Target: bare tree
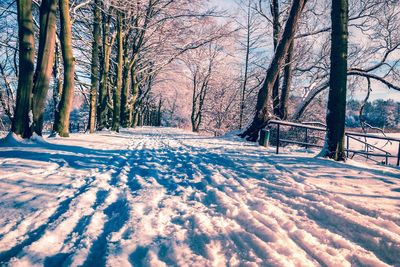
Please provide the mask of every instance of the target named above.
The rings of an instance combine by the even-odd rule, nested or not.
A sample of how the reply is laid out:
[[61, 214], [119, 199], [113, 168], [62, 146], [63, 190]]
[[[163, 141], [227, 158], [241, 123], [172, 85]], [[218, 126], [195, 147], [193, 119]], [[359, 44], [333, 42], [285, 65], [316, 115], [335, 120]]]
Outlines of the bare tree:
[[32, 128], [35, 133], [41, 136], [43, 128], [43, 115], [45, 107], [52, 74], [55, 52], [57, 8], [57, 0], [42, 0], [40, 7], [40, 24], [39, 47], [37, 58], [37, 64], [34, 81], [32, 106], [33, 120]]
[[191, 82], [192, 92], [191, 119], [192, 132], [198, 132], [202, 122], [204, 109], [206, 98], [208, 92], [210, 87], [210, 83], [213, 77], [215, 69], [216, 62], [219, 52], [220, 48], [218, 44], [214, 43], [211, 43], [206, 46], [191, 52], [185, 57], [184, 61], [189, 71], [189, 78]]
[[32, 0], [18, 0], [17, 3], [18, 21], [19, 33], [19, 60], [18, 64], [19, 68], [18, 87], [17, 91], [16, 106], [12, 128], [12, 132], [25, 138], [29, 138], [31, 135], [30, 127], [32, 123], [31, 98], [33, 88], [34, 66], [35, 53], [34, 46], [35, 45], [34, 36], [32, 12]]
[[331, 55], [331, 64], [329, 84], [330, 90], [329, 92], [327, 118], [326, 117], [327, 129], [325, 145], [319, 156], [332, 158], [338, 161], [343, 161], [346, 157], [344, 149], [345, 120], [346, 106], [347, 80], [347, 65], [348, 43], [348, 0], [333, 0], [332, 5], [331, 20], [332, 20]]
[[256, 113], [251, 124], [240, 136], [254, 142], [258, 139], [259, 130], [266, 125], [268, 119], [271, 115], [269, 112], [269, 95], [279, 74], [279, 72], [283, 65], [286, 56], [294, 37], [302, 11], [306, 1], [302, 0], [294, 0], [291, 7], [290, 13], [280, 40], [271, 63], [267, 71], [265, 80], [263, 85], [259, 92], [256, 107]]
[[69, 131], [70, 111], [71, 111], [74, 93], [74, 79], [75, 59], [73, 55], [71, 26], [71, 20], [69, 8], [69, 0], [59, 0], [60, 12], [61, 38], [61, 48], [63, 57], [64, 71], [63, 86], [61, 98], [58, 106], [56, 111], [54, 124], [53, 131], [62, 137], [69, 137]]
[[118, 132], [120, 125], [121, 103], [122, 78], [123, 70], [123, 38], [124, 40], [123, 31], [123, 16], [121, 12], [118, 12], [117, 21], [117, 43], [118, 47], [117, 54], [117, 64], [116, 85], [113, 94], [113, 111], [112, 130]]
[[91, 83], [90, 96], [89, 119], [89, 132], [92, 133], [95, 131], [96, 123], [97, 99], [97, 95], [99, 88], [99, 54], [101, 47], [101, 29], [100, 22], [101, 18], [100, 1], [102, 0], [95, 0], [93, 7], [93, 13], [94, 17], [93, 22], [93, 37], [92, 48], [91, 71]]

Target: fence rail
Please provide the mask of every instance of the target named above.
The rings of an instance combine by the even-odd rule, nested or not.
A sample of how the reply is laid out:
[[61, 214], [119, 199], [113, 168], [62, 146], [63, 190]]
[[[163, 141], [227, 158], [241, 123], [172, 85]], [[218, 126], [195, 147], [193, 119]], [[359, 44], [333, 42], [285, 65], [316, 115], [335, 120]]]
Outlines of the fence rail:
[[[355, 132], [345, 132], [346, 140], [346, 148], [345, 150], [348, 158], [352, 152], [353, 156], [358, 155], [375, 162], [380, 162], [372, 157], [384, 158], [384, 163], [388, 166], [390, 158], [396, 158], [397, 160], [396, 166], [400, 166], [400, 138], [387, 137], [370, 134], [359, 133]], [[309, 124], [296, 123], [284, 121], [270, 120], [266, 128], [271, 129], [272, 125], [276, 125], [276, 154], [278, 154], [282, 143], [302, 145], [307, 149], [310, 147], [317, 147], [322, 148], [322, 145], [310, 142], [310, 131], [326, 132], [327, 131], [325, 127], [315, 126]], [[303, 141], [293, 140], [281, 138], [281, 126], [287, 126], [304, 130], [305, 137]], [[389, 142], [397, 143], [398, 147], [397, 154], [393, 154], [388, 151], [367, 142], [367, 139], [383, 140]], [[363, 150], [359, 149], [351, 149], [350, 145], [351, 141], [362, 144], [365, 148]], [[267, 137], [265, 132], [262, 132], [260, 140], [260, 144], [265, 145], [269, 136]], [[359, 139], [356, 137], [364, 138], [364, 140]]]

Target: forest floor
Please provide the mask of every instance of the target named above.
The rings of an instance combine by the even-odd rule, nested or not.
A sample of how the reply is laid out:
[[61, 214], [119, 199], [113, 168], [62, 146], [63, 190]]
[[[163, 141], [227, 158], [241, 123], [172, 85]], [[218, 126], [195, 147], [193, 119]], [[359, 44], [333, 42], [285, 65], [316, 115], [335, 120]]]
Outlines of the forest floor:
[[0, 265], [23, 266], [131, 266], [400, 266], [400, 173], [398, 168], [368, 165], [350, 161], [345, 164], [317, 158], [311, 153], [286, 152], [277, 156], [265, 148], [241, 141], [233, 136], [215, 138], [202, 136], [172, 128], [139, 128], [134, 130], [125, 130], [118, 134], [103, 132], [92, 135], [75, 133], [69, 139], [55, 138], [29, 143], [22, 142], [10, 135], [0, 143]]

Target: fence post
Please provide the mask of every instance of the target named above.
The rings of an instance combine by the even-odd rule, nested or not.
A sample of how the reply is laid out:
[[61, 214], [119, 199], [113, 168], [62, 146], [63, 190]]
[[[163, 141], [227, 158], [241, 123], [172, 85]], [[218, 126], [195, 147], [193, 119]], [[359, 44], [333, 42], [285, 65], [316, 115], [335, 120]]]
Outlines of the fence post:
[[276, 154], [279, 154], [280, 136], [280, 124], [277, 124], [277, 137], [276, 142], [277, 140], [276, 149]]
[[266, 129], [261, 129], [260, 134], [259, 145], [266, 147], [268, 147], [269, 143], [270, 133], [270, 131]]
[[350, 139], [348, 134], [346, 134], [346, 141], [347, 139], [346, 144], [346, 148], [347, 146], [346, 153], [346, 157], [349, 158], [349, 143]]
[[308, 128], [305, 128], [305, 144], [306, 142], [305, 148], [308, 149]]
[[400, 143], [399, 141], [399, 145], [397, 157], [397, 166], [399, 166], [400, 164]]

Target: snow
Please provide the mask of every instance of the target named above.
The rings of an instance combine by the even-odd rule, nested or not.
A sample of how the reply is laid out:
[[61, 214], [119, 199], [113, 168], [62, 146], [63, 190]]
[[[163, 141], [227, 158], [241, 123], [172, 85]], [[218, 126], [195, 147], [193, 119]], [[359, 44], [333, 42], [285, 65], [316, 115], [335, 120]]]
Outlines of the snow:
[[[389, 164], [396, 165], [397, 161], [397, 155], [400, 151], [400, 142], [396, 141], [392, 141], [382, 140], [374, 138], [368, 138], [356, 137], [354, 138], [363, 142], [367, 142], [372, 145], [385, 151], [394, 156], [394, 157], [388, 159]], [[355, 150], [365, 150], [365, 146], [364, 144], [353, 139], [351, 139], [349, 148]], [[400, 140], [400, 133], [388, 133], [384, 135], [375, 133], [374, 135], [382, 137], [393, 138]], [[369, 150], [370, 153], [385, 154], [384, 152], [370, 147]], [[385, 158], [383, 157], [371, 157], [380, 162], [384, 162]], [[357, 160], [362, 160], [362, 157], [356, 156]], [[350, 157], [352, 154], [350, 152]]]
[[92, 134], [74, 134], [69, 138], [49, 138], [24, 141], [9, 133], [0, 143], [0, 263], [12, 266], [80, 266], [266, 266], [400, 266], [400, 173], [398, 168], [370, 165], [354, 161], [340, 163], [318, 158], [313, 153], [285, 152], [276, 156], [271, 150], [244, 142], [232, 135], [218, 138], [202, 136], [172, 128], [149, 128], [145, 127], [114, 134], [107, 132]]

